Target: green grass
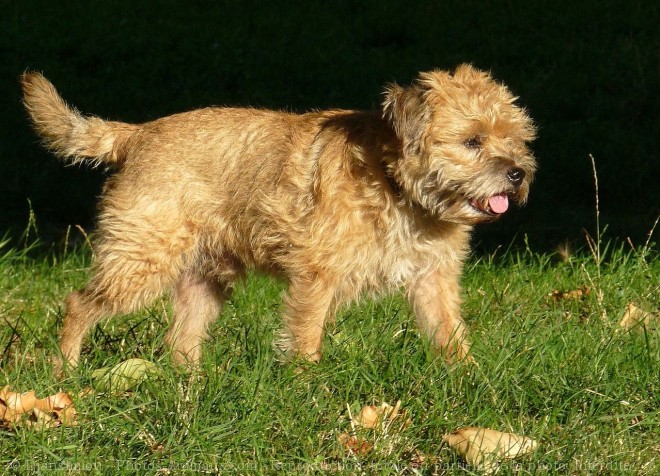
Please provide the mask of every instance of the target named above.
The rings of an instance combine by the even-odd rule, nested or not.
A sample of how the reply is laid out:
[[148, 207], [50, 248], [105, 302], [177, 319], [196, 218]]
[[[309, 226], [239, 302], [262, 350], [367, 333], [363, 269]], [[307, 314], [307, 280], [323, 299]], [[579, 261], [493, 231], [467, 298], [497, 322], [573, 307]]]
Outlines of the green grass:
[[[10, 385], [19, 392], [34, 389], [42, 397], [62, 389], [73, 395], [79, 415], [79, 425], [41, 431], [32, 429], [0, 430], [0, 471], [78, 474], [89, 468], [97, 473], [124, 474], [147, 468], [147, 474], [230, 471], [241, 474], [312, 474], [321, 470], [346, 474], [445, 474], [473, 472], [441, 440], [443, 435], [461, 426], [482, 426], [532, 437], [541, 442], [537, 453], [503, 466], [503, 474], [650, 474], [660, 469], [659, 361], [658, 331], [620, 332], [616, 326], [628, 301], [650, 311], [660, 308], [660, 263], [654, 250], [612, 245], [605, 249], [599, 266], [590, 254], [574, 255], [563, 261], [554, 256], [525, 251], [471, 259], [464, 277], [464, 315], [470, 327], [477, 367], [446, 367], [416, 335], [409, 309], [399, 294], [365, 302], [343, 310], [325, 338], [323, 362], [300, 371], [295, 365], [280, 365], [271, 343], [279, 324], [281, 283], [251, 275], [237, 290], [214, 327], [200, 371], [191, 376], [173, 370], [162, 342], [170, 312], [166, 300], [139, 314], [113, 320], [99, 326], [86, 342], [80, 371], [58, 382], [47, 363], [61, 319], [61, 303], [67, 291], [84, 284], [90, 259], [87, 248], [36, 258], [32, 251], [0, 248], [0, 386]], [[387, 433], [358, 429], [358, 436], [374, 445], [372, 450], [360, 456], [349, 455], [336, 438], [351, 429], [347, 407], [355, 415], [363, 405], [400, 401], [412, 423], [407, 427], [392, 426]], [[133, 357], [153, 360], [162, 370], [159, 376], [142, 382], [133, 392], [117, 395], [77, 396], [91, 381], [91, 371]], [[555, 300], [548, 296], [553, 290], [568, 291], [587, 285], [592, 292], [580, 299]]]

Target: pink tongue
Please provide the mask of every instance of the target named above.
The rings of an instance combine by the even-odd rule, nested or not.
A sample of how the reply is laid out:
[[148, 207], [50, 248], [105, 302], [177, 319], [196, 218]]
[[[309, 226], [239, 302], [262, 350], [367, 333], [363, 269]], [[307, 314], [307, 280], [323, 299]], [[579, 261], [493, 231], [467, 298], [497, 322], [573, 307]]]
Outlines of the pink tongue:
[[508, 197], [505, 193], [496, 195], [489, 198], [488, 202], [489, 202], [490, 207], [494, 213], [500, 214], [506, 212], [508, 208]]

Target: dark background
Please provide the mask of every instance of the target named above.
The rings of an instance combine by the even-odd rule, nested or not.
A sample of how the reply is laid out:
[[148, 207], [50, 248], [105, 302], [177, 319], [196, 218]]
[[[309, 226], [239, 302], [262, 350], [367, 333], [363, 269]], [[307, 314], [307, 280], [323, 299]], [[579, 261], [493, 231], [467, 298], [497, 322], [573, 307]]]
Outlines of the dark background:
[[209, 105], [240, 105], [302, 111], [326, 107], [377, 108], [385, 82], [409, 83], [420, 70], [449, 69], [464, 61], [490, 71], [513, 90], [539, 126], [539, 137], [533, 147], [541, 166], [526, 208], [507, 214], [498, 224], [479, 227], [474, 241], [479, 251], [528, 242], [533, 250], [546, 251], [568, 240], [578, 246], [584, 245], [583, 230], [596, 234], [594, 181], [589, 153], [595, 158], [599, 178], [601, 225], [609, 225], [604, 237], [643, 243], [660, 212], [659, 103], [659, 3], [655, 1], [597, 1], [553, 2], [536, 0], [500, 2], [334, 1], [264, 2], [244, 1], [186, 2], [93, 1], [83, 2], [1, 1], [0, 25], [0, 131], [0, 231], [18, 243], [33, 209], [42, 242], [60, 243], [68, 225], [80, 225], [91, 231], [104, 171], [64, 166], [40, 147], [21, 107], [18, 77], [25, 70], [42, 71], [67, 100], [82, 111], [108, 119], [142, 122], [167, 114]]

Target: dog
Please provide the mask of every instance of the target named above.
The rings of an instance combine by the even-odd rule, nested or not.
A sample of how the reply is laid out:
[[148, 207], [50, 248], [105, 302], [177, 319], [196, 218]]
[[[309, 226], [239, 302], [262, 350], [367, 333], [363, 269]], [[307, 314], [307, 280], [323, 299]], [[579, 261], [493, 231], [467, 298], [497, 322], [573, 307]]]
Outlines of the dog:
[[172, 293], [173, 321], [166, 335], [175, 363], [191, 365], [199, 361], [209, 325], [216, 319], [235, 282], [251, 268], [285, 279], [289, 286], [284, 296], [283, 329], [277, 343], [286, 355], [319, 361], [325, 325], [333, 320], [338, 308], [363, 296], [403, 289], [415, 314], [419, 330], [450, 363], [472, 358], [460, 309], [460, 278], [474, 225], [499, 219], [513, 202], [525, 203], [537, 164], [528, 146], [535, 136], [535, 125], [510, 91], [489, 74], [464, 63], [451, 72], [438, 70], [420, 73], [410, 86], [387, 85], [381, 108], [373, 111], [331, 110], [297, 114], [249, 108], [211, 107], [178, 114], [137, 125], [86, 116], [66, 104], [49, 81], [37, 73], [25, 73], [21, 79], [25, 105], [37, 133], [54, 153], [70, 162], [104, 166], [117, 170], [104, 185], [100, 206], [91, 276], [85, 287], [68, 295], [60, 338], [61, 364], [77, 365], [84, 337], [101, 320], [143, 308], [168, 291]]

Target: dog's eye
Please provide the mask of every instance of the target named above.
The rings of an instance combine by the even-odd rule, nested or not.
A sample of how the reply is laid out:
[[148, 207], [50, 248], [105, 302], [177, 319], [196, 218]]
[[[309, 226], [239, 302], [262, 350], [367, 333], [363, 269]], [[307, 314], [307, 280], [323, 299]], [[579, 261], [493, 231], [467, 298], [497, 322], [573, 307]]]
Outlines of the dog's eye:
[[464, 142], [464, 146], [470, 149], [480, 149], [482, 144], [481, 138], [479, 137], [474, 137], [470, 139], [469, 139]]

